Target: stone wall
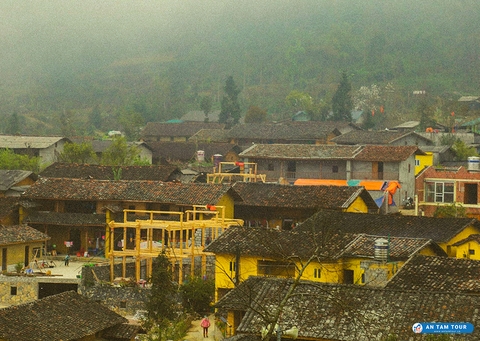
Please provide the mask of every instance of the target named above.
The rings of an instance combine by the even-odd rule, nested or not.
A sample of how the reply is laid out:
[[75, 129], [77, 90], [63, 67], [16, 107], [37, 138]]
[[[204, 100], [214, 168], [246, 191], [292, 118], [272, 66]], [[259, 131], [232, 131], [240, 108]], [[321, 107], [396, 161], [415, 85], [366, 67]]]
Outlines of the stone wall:
[[38, 281], [35, 277], [19, 276], [14, 276], [0, 275], [0, 304], [3, 306], [16, 305], [24, 303], [35, 301], [38, 297]]
[[87, 288], [83, 288], [81, 294], [94, 301], [102, 303], [111, 309], [122, 315], [134, 315], [137, 310], [145, 310], [145, 305], [147, 301], [150, 291], [148, 288], [138, 287], [132, 287], [114, 286], [106, 284], [108, 285], [98, 285]]

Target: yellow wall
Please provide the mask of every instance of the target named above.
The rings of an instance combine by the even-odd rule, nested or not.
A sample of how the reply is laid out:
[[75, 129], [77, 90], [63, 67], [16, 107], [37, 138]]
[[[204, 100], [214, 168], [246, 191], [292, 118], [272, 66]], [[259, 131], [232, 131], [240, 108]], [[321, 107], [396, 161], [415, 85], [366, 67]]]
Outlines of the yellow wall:
[[[32, 262], [34, 257], [33, 250], [35, 248], [41, 248], [45, 245], [41, 242], [34, 242], [32, 243], [12, 244], [8, 245], [0, 246], [0, 250], [1, 249], [7, 248], [7, 265], [8, 269], [3, 269], [1, 270], [15, 271], [15, 265], [18, 263], [25, 263], [25, 248], [28, 244], [29, 248], [29, 257], [28, 262]], [[0, 265], [3, 261], [2, 256], [2, 252], [0, 252]], [[42, 257], [38, 253], [37, 258]]]
[[425, 168], [429, 166], [433, 165], [433, 153], [429, 152], [426, 152], [427, 155], [417, 155], [415, 156], [415, 160], [417, 160], [418, 165], [415, 166], [415, 175], [417, 175]]
[[361, 213], [368, 213], [368, 208], [363, 199], [359, 197], [357, 197], [353, 203], [346, 209], [346, 212]]
[[215, 204], [218, 206], [224, 206], [225, 208], [225, 218], [232, 219], [234, 218], [234, 202], [233, 197], [228, 194], [226, 194]]
[[[475, 260], [480, 260], [480, 245], [475, 241], [470, 241], [458, 246], [456, 249], [456, 258], [465, 258]], [[470, 250], [473, 250], [473, 254], [470, 253]]]
[[457, 247], [451, 246], [451, 245], [456, 243], [468, 237], [472, 234], [479, 234], [480, 232], [480, 231], [472, 226], [468, 226], [453, 238], [449, 241], [446, 243], [439, 243], [439, 246], [447, 253], [449, 257], [457, 257], [458, 252], [457, 251]]

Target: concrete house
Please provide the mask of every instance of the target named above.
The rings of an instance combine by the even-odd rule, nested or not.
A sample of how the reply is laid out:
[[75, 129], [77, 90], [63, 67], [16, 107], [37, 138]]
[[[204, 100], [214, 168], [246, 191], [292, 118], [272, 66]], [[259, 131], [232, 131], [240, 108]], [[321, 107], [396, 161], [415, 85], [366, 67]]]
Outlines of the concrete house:
[[37, 174], [30, 171], [18, 170], [0, 170], [0, 196], [8, 197], [13, 196], [19, 197], [22, 192], [36, 181], [38, 177]]
[[[360, 181], [370, 180], [393, 181], [398, 182], [400, 189], [393, 195], [393, 201], [399, 206], [403, 199], [409, 196], [413, 197], [415, 190], [415, 156], [419, 154], [425, 154], [415, 146], [343, 145], [270, 144], [255, 144], [238, 155], [245, 161], [257, 163], [259, 173], [267, 174], [267, 182], [280, 182], [287, 181], [292, 183], [300, 179], [314, 179]], [[372, 195], [377, 200], [378, 193]], [[382, 186], [379, 186], [380, 196]]]
[[70, 142], [69, 139], [62, 137], [29, 136], [8, 135], [0, 135], [0, 149], [8, 149], [12, 150], [17, 154], [27, 155], [33, 157], [39, 157], [41, 164], [48, 165], [54, 162], [58, 161], [58, 157], [63, 151], [63, 147], [66, 142]]
[[433, 216], [433, 215], [438, 206], [450, 206], [454, 204], [458, 204], [465, 208], [467, 216], [480, 218], [480, 192], [478, 189], [480, 178], [480, 174], [477, 169], [469, 169], [462, 166], [458, 167], [437, 167], [433, 166], [427, 168], [416, 177], [416, 184], [418, 200], [418, 208], [427, 216]]

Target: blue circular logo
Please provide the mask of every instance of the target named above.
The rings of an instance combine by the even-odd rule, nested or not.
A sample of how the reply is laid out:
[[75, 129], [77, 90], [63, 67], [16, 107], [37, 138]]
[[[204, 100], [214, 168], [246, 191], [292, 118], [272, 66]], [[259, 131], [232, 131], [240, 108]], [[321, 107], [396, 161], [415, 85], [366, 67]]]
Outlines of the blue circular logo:
[[415, 323], [412, 327], [413, 332], [416, 333], [422, 333], [423, 329], [423, 327], [421, 323]]

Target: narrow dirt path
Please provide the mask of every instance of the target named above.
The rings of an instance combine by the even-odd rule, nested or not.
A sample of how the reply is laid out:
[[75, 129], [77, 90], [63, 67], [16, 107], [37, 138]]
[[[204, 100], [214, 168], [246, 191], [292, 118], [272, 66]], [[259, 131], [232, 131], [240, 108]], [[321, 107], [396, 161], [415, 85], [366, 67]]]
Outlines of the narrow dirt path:
[[211, 325], [209, 329], [208, 338], [203, 338], [203, 329], [200, 325], [201, 319], [192, 321], [192, 325], [184, 339], [184, 340], [189, 341], [218, 341], [223, 339], [221, 332], [215, 324], [215, 318], [213, 314], [209, 316]]

